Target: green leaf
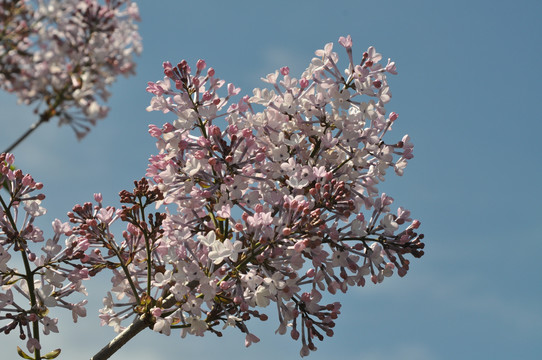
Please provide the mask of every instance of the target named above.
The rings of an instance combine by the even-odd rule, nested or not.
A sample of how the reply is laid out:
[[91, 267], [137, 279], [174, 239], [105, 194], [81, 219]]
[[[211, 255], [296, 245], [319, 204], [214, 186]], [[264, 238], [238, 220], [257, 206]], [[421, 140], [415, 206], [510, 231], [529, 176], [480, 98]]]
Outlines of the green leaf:
[[54, 359], [61, 353], [61, 349], [57, 349], [48, 353], [43, 356], [42, 355], [42, 359]]
[[29, 355], [24, 352], [18, 345], [17, 347], [17, 351], [19, 355], [20, 356], [25, 359], [35, 360], [34, 359], [34, 358], [29, 356]]

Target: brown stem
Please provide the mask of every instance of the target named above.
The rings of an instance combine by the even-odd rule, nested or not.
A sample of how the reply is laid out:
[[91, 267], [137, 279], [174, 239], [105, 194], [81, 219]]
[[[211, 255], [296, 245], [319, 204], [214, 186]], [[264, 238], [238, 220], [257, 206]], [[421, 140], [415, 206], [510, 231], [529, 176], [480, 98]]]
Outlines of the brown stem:
[[136, 320], [97, 353], [89, 360], [103, 360], [108, 359], [117, 351], [140, 332], [150, 325], [146, 319], [146, 317], [150, 315], [145, 314], [136, 318]]

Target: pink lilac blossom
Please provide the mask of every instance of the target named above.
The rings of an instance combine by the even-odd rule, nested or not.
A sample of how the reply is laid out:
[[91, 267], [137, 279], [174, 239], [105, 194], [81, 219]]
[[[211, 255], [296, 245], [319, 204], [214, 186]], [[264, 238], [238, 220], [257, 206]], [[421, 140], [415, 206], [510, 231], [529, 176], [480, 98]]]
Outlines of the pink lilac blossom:
[[98, 120], [106, 116], [108, 109], [104, 104], [110, 95], [108, 88], [120, 74], [127, 76], [134, 73], [135, 65], [132, 55], [141, 53], [141, 42], [135, 22], [139, 20], [137, 5], [129, 0], [108, 0], [102, 4], [97, 0], [19, 0], [0, 3], [0, 85], [2, 89], [16, 94], [21, 103], [37, 105], [35, 110], [43, 122], [57, 116], [61, 125], [67, 124], [72, 127], [78, 138], [83, 137]]
[[[57, 219], [52, 224], [54, 236], [46, 241], [41, 230], [34, 223], [36, 218], [45, 214], [47, 210], [40, 205], [45, 195], [32, 193], [43, 188], [42, 183], [35, 182], [33, 178], [19, 170], [13, 170], [14, 155], [2, 153], [0, 157], [0, 184], [3, 184], [8, 196], [0, 195], [0, 331], [6, 334], [18, 330], [20, 340], [27, 340], [27, 350], [38, 355], [41, 348], [39, 337], [40, 328], [44, 335], [59, 332], [58, 319], [49, 316], [53, 308], [64, 308], [74, 312], [74, 322], [80, 316], [86, 316], [85, 306], [86, 300], [75, 303], [71, 300], [76, 293], [86, 295], [86, 288], [81, 284], [83, 280], [89, 279], [88, 271], [82, 266], [74, 263], [76, 259], [70, 248], [74, 243], [72, 230], [68, 223], [63, 223]], [[66, 246], [61, 243], [61, 237], [67, 237]], [[25, 354], [23, 350], [19, 348], [19, 354]], [[41, 246], [41, 252], [35, 252]], [[17, 256], [10, 256], [10, 252]], [[24, 268], [18, 269], [18, 265]]]
[[[225, 328], [234, 327], [244, 333], [246, 347], [261, 340], [247, 328], [250, 319], [268, 320], [267, 310], [276, 309], [279, 322], [277, 332], [301, 341], [301, 357], [317, 349], [315, 342], [334, 335], [335, 322], [342, 310], [339, 302], [326, 303], [329, 295], [366, 284], [367, 279], [376, 284], [395, 273], [403, 277], [411, 266], [408, 257], [420, 258], [423, 254], [423, 234], [416, 233], [420, 225], [406, 208], [391, 209], [395, 199], [377, 189], [391, 167], [400, 176], [413, 155], [409, 135], [393, 143], [383, 139], [399, 116], [384, 109], [391, 97], [386, 75], [397, 71], [394, 62], [382, 67], [381, 56], [371, 46], [355, 64], [350, 36], [338, 40], [346, 49], [349, 61], [346, 71], [339, 70], [339, 57], [331, 42], [319, 51], [299, 79], [292, 77], [286, 66], [262, 79], [273, 88], [253, 90], [253, 96], [229, 103], [241, 90], [219, 79], [203, 60], [197, 61], [195, 74], [185, 60], [176, 65], [164, 62], [164, 80], [148, 83], [147, 91], [154, 95], [147, 110], [174, 114], [176, 118], [160, 127], [150, 124], [149, 133], [156, 139], [158, 154], [151, 156], [146, 177], [136, 182], [134, 190], [120, 192], [121, 209], [104, 205], [102, 196], [95, 193], [94, 202], [75, 206], [68, 216], [71, 224], [53, 222], [55, 236], [46, 242], [41, 231], [32, 225], [35, 217], [43, 214], [42, 195], [28, 195], [42, 186], [20, 171], [12, 171], [13, 155], [1, 154], [0, 173], [12, 198], [0, 211], [0, 272], [5, 286], [0, 294], [0, 315], [8, 324], [1, 328], [5, 333], [19, 327], [30, 351], [40, 355], [39, 325], [45, 334], [58, 331], [56, 319], [48, 317], [46, 310], [55, 306], [71, 309], [74, 321], [85, 314], [85, 300], [72, 304], [63, 298], [75, 292], [85, 292], [80, 282], [104, 270], [112, 270], [111, 291], [106, 294], [100, 314], [101, 322], [130, 337], [148, 327], [169, 336], [177, 328], [183, 337], [211, 332], [220, 336]], [[20, 251], [27, 266], [24, 276], [10, 266], [10, 251]], [[127, 226], [118, 239], [110, 229], [118, 220]], [[38, 242], [44, 243], [40, 256], [26, 245]], [[107, 346], [93, 358], [106, 358], [111, 354]], [[15, 299], [16, 294], [24, 296], [23, 303]], [[66, 236], [64, 247], [59, 242], [60, 236]], [[23, 330], [32, 322], [34, 330]]]
[[[420, 221], [410, 219], [410, 212], [402, 207], [392, 212], [393, 198], [377, 189], [390, 168], [402, 176], [408, 160], [412, 158], [412, 147], [406, 134], [400, 141], [388, 142], [384, 137], [398, 117], [396, 113], [387, 114], [385, 106], [391, 99], [386, 73], [395, 73], [395, 64], [380, 65], [381, 56], [370, 46], [358, 64], [353, 62], [351, 37], [339, 39], [350, 57], [346, 71], [339, 71], [339, 58], [331, 42], [319, 51], [299, 79], [292, 77], [286, 66], [262, 79], [271, 89], [255, 89], [252, 96], [229, 103], [240, 90], [216, 77], [215, 71], [200, 59], [194, 72], [185, 60], [175, 66], [164, 62], [164, 80], [148, 83], [147, 91], [154, 95], [147, 110], [173, 114], [176, 118], [160, 127], [150, 124], [149, 133], [157, 139], [158, 154], [151, 156], [146, 179], [136, 182], [134, 192], [121, 192], [121, 201], [128, 204], [117, 210], [89, 203], [75, 207], [70, 217], [81, 240], [88, 241], [90, 251], [82, 250], [84, 261], [96, 271], [105, 264], [114, 269], [113, 288], [106, 298], [100, 316], [103, 322], [122, 332], [122, 323], [135, 313], [156, 331], [168, 335], [175, 329], [181, 329], [181, 335], [203, 336], [207, 332], [218, 334], [231, 325], [246, 334], [246, 347], [260, 340], [247, 329], [250, 318], [268, 319], [264, 311], [274, 302], [279, 320], [278, 333], [283, 334], [289, 330], [292, 338], [302, 342], [301, 356], [317, 349], [314, 340], [331, 336], [340, 310], [339, 302], [324, 303], [324, 293], [346, 292], [352, 287], [365, 285], [367, 279], [378, 284], [395, 272], [404, 277], [410, 266], [409, 255], [419, 259], [423, 254], [423, 235], [416, 232]], [[109, 231], [110, 223], [119, 219], [129, 223], [119, 245]], [[146, 214], [151, 203], [158, 209], [167, 206], [163, 213]]]

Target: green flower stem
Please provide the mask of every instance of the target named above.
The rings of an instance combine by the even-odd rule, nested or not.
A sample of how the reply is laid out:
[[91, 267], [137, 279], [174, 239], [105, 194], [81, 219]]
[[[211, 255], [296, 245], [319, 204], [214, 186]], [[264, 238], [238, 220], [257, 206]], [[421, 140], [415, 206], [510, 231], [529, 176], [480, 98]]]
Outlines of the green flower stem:
[[[139, 229], [141, 230], [145, 239], [145, 243], [147, 258], [147, 292], [146, 290], [147, 295], [151, 296], [150, 292], [151, 292], [152, 269], [152, 251], [149, 237], [146, 229], [143, 228], [138, 224]], [[141, 216], [142, 221], [145, 221], [145, 214], [144, 209], [147, 204], [142, 204], [141, 198], [139, 198], [139, 204]]]
[[145, 233], [145, 242], [147, 257], [147, 295], [151, 296], [150, 291], [151, 293], [152, 267], [152, 250], [151, 248], [149, 239], [147, 235]]
[[132, 279], [129, 271], [115, 243], [113, 242], [112, 241], [111, 246], [116, 255], [119, 260], [120, 265], [129, 283], [135, 298], [138, 304], [140, 300], [137, 290], [137, 289]]
[[[34, 274], [31, 270], [28, 258], [26, 253], [24, 249], [20, 250], [23, 259], [26, 275], [26, 279], [28, 287], [31, 304], [31, 308], [35, 309], [37, 317], [42, 317], [39, 313], [36, 298], [34, 284], [34, 280], [33, 276]], [[33, 338], [39, 342], [39, 321], [37, 320], [32, 323]], [[34, 354], [36, 359], [41, 359], [40, 350], [41, 349], [35, 348]]]

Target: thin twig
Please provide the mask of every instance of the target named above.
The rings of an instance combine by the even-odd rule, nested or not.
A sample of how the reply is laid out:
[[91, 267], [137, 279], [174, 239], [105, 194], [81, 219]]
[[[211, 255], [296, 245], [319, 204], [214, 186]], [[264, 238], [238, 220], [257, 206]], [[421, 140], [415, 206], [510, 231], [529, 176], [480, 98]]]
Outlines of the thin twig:
[[29, 129], [21, 136], [10, 146], [3, 152], [7, 153], [10, 152], [18, 145], [36, 129], [40, 125], [45, 122], [49, 120], [42, 116], [38, 121], [31, 125]]

